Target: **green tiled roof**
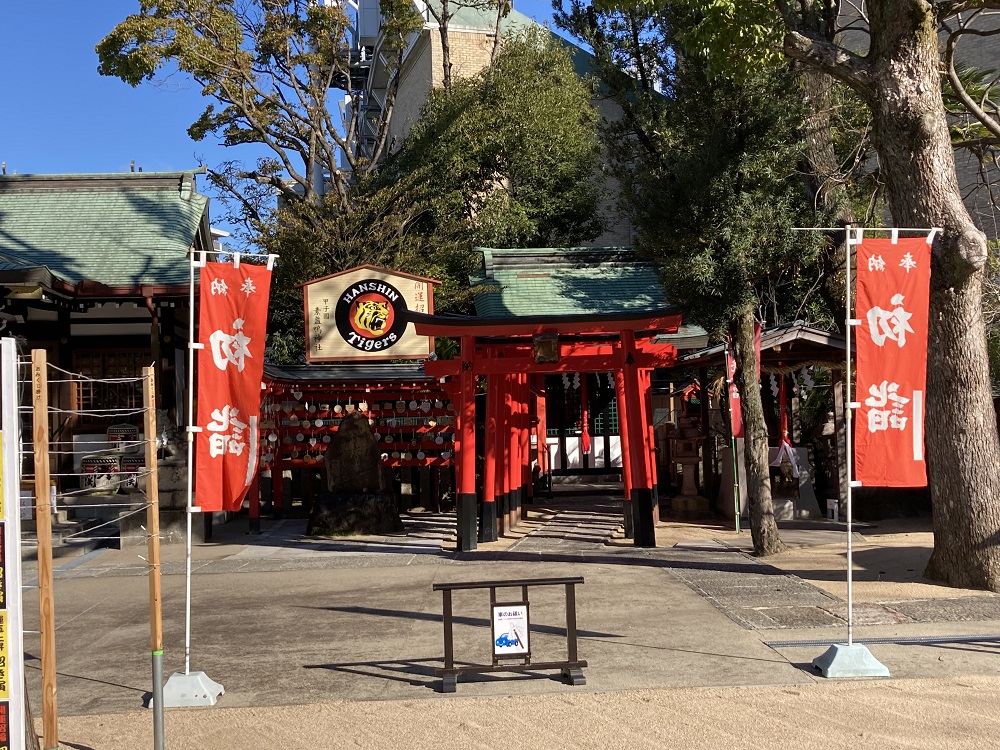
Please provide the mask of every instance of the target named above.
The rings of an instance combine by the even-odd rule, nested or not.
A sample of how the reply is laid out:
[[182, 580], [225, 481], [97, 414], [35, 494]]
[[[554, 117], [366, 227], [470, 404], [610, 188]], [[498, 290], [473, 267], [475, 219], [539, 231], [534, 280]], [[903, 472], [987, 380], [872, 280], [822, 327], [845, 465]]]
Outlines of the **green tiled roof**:
[[553, 315], [576, 315], [611, 314], [660, 310], [670, 305], [652, 267], [636, 256], [630, 248], [480, 249], [484, 258], [484, 270], [470, 279], [473, 286], [482, 288], [475, 298], [477, 315], [484, 317], [523, 317]]
[[0, 176], [0, 269], [46, 267], [55, 276], [74, 285], [86, 279], [112, 287], [127, 287], [141, 284], [170, 285], [187, 284], [189, 274], [186, 255], [202, 226], [207, 229], [208, 198], [196, 192], [194, 172], [179, 173], [132, 173], [89, 175], [30, 175]]

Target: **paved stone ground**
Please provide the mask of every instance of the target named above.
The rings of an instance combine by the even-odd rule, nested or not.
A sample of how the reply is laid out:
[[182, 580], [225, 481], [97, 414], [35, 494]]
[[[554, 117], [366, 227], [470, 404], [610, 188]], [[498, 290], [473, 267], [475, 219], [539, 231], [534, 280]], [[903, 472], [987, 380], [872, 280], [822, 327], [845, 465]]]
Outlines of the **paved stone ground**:
[[[841, 627], [847, 622], [847, 602], [746, 553], [745, 549], [712, 539], [665, 548], [635, 548], [622, 538], [621, 501], [609, 494], [580, 497], [576, 492], [526, 506], [533, 530], [503, 549], [484, 545], [474, 552], [454, 552], [455, 517], [453, 513], [417, 513], [404, 515], [405, 535], [323, 538], [304, 537], [305, 519], [274, 521], [262, 536], [243, 536], [239, 550], [216, 559], [197, 559], [191, 565], [195, 575], [420, 565], [486, 564], [497, 561], [614, 563], [662, 568], [747, 630]], [[855, 624], [866, 625], [1000, 620], [1000, 596], [977, 596], [854, 603]], [[56, 579], [147, 575], [138, 549], [133, 557], [126, 551], [111, 554], [101, 550], [57, 564]], [[184, 575], [184, 559], [165, 559], [161, 567], [164, 576]], [[798, 532], [800, 539], [811, 533], [821, 539], [836, 538], [835, 531]], [[31, 570], [26, 570], [26, 585], [35, 586]]]
[[[637, 690], [705, 687], [717, 699], [702, 732], [705, 747], [717, 747], [719, 721], [736, 717], [726, 686], [747, 686], [746, 695], [767, 694], [767, 708], [823, 681], [809, 665], [830, 640], [842, 640], [846, 604], [799, 577], [753, 558], [722, 535], [651, 549], [636, 548], [621, 537], [619, 502], [609, 493], [592, 499], [563, 497], [529, 506], [521, 538], [463, 553], [454, 552], [454, 516], [419, 513], [405, 519], [413, 532], [406, 537], [304, 538], [304, 520], [265, 522], [266, 534], [251, 538], [240, 523], [218, 530], [215, 541], [195, 548], [192, 612], [193, 665], [227, 686], [220, 707], [247, 711], [203, 742], [192, 728], [187, 747], [254, 746], [231, 728], [245, 724], [260, 733], [276, 715], [256, 709], [345, 698], [379, 728], [396, 713], [394, 701], [417, 699], [415, 712], [430, 717], [434, 706], [460, 706], [437, 692], [442, 651], [441, 599], [431, 585], [448, 581], [584, 575], [578, 595], [580, 655], [588, 660], [587, 685], [571, 688], [544, 673], [518, 677], [486, 675], [461, 683], [459, 701], [483, 699], [485, 705], [506, 706], [512, 696], [525, 696], [519, 711], [530, 713], [547, 705], [554, 710], [591, 693], [572, 720], [574, 727], [618, 694], [622, 703], [601, 714], [596, 725], [614, 724], [618, 744], [600, 741], [592, 729], [571, 748], [633, 746], [616, 722], [616, 712], [648, 700]], [[60, 710], [64, 714], [99, 715], [71, 736], [75, 746], [140, 748], [131, 734], [114, 746], [111, 713], [136, 709], [149, 686], [148, 596], [141, 550], [110, 551], [57, 563], [56, 604]], [[884, 639], [871, 650], [898, 677], [957, 679], [996, 673], [1000, 596], [862, 602], [856, 609], [856, 638]], [[164, 548], [163, 606], [166, 674], [183, 665], [184, 549]], [[456, 597], [456, 658], [485, 664], [489, 641], [488, 600], [482, 592], [464, 592]], [[549, 586], [532, 594], [532, 641], [539, 654], [565, 654], [563, 592]], [[439, 747], [466, 715], [456, 707], [420, 745], [406, 733], [390, 747]], [[329, 745], [281, 742], [294, 727], [271, 737], [282, 747], [349, 745], [335, 718], [356, 709], [339, 707], [324, 725]], [[36, 612], [26, 606], [29, 687], [38, 696]], [[688, 715], [663, 703], [633, 726], [685, 724], [662, 717]], [[792, 742], [795, 747], [826, 746], [827, 734], [791, 712], [788, 727], [807, 726], [817, 743]], [[826, 696], [816, 700], [816, 722], [833, 714]], [[549, 721], [524, 726], [525, 737], [534, 737]], [[661, 736], [634, 746], [675, 746]], [[813, 532], [828, 546], [836, 532]], [[980, 739], [992, 718], [975, 725]], [[376, 747], [368, 738], [354, 738], [361, 746]], [[898, 679], [885, 688], [893, 696]], [[503, 712], [503, 720], [524, 718]]]
[[[801, 628], [842, 627], [847, 623], [847, 603], [795, 576], [754, 558], [743, 549], [713, 540], [667, 548], [646, 549], [607, 546], [612, 537], [621, 535], [621, 503], [613, 498], [604, 496], [590, 499], [584, 506], [579, 497], [558, 499], [543, 505], [556, 516], [511, 546], [508, 556], [524, 553], [555, 556], [567, 556], [594, 561], [601, 556], [613, 556], [622, 562], [633, 560], [663, 567], [744, 628], [754, 630]], [[986, 595], [979, 597], [962, 597], [855, 603], [854, 622], [858, 625], [891, 625], [909, 623], [951, 622], [1000, 620], [1000, 597]], [[812, 535], [828, 541], [843, 536], [838, 532], [817, 531]], [[805, 538], [809, 532], [784, 532], [785, 537]]]
[[[543, 503], [544, 513], [555, 516], [509, 547], [510, 552], [523, 553], [581, 555], [605, 550], [607, 542], [622, 525], [621, 510], [621, 501], [606, 497], [596, 497], [583, 504], [580, 498], [564, 499]], [[532, 510], [533, 506], [524, 506]]]

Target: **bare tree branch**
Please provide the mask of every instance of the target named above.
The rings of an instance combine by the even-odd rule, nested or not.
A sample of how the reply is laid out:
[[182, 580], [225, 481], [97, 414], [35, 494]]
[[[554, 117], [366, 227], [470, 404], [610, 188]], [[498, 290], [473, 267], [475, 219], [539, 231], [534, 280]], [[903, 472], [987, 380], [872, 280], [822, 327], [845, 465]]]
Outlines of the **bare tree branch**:
[[801, 31], [793, 30], [786, 34], [783, 47], [785, 54], [792, 59], [808, 63], [824, 71], [852, 88], [868, 101], [872, 100], [875, 94], [870, 67], [865, 58], [825, 39]]
[[1000, 34], [1000, 28], [989, 31], [984, 31], [968, 28], [961, 28], [951, 33], [948, 38], [946, 46], [945, 60], [947, 77], [956, 95], [962, 103], [977, 120], [996, 138], [1000, 138], [1000, 122], [985, 111], [968, 93], [958, 75], [955, 65], [955, 49], [960, 38], [964, 35], [972, 35], [982, 37], [988, 37]]
[[936, 16], [940, 22], [944, 20], [955, 16], [961, 13], [986, 9], [1000, 9], [1000, 0], [945, 0], [947, 1], [937, 3], [935, 7]]

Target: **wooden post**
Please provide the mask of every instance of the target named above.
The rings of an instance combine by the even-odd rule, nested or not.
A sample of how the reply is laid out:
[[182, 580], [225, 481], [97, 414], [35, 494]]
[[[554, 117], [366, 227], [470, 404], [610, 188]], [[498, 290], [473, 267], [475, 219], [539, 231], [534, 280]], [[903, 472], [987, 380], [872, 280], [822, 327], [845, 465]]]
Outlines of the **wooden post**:
[[511, 449], [509, 429], [511, 405], [510, 382], [509, 376], [503, 374], [499, 379], [501, 391], [499, 398], [498, 435], [500, 442], [497, 452], [500, 463], [497, 472], [499, 488], [498, 493], [498, 510], [500, 521], [499, 534], [507, 535], [509, 528], [510, 494], [510, 474], [509, 465], [511, 458]]
[[254, 473], [253, 479], [249, 491], [249, 524], [248, 533], [252, 535], [259, 535], [261, 532], [260, 517], [261, 513], [261, 489], [260, 485], [261, 475], [261, 470], [258, 466]]
[[47, 359], [45, 350], [35, 349], [32, 353], [33, 441], [35, 484], [38, 573], [40, 617], [43, 720], [43, 745], [46, 750], [54, 750], [59, 747], [58, 728], [52, 557], [50, 488]]
[[712, 504], [714, 491], [714, 463], [713, 459], [714, 439], [711, 434], [708, 377], [708, 368], [700, 368], [699, 373], [700, 388], [699, 392], [702, 438], [702, 471], [703, 479], [702, 490], [706, 499]]
[[510, 433], [512, 457], [511, 466], [511, 528], [519, 524], [519, 510], [521, 503], [521, 464], [522, 460], [520, 436], [520, 426], [522, 405], [520, 399], [519, 376], [515, 374], [510, 377], [510, 386], [512, 390], [512, 405]]
[[521, 478], [520, 461], [520, 443], [519, 434], [520, 412], [518, 381], [518, 376], [514, 374], [508, 377], [507, 382], [510, 408], [508, 420], [508, 429], [506, 438], [510, 447], [510, 459], [507, 466], [509, 474], [509, 493], [510, 501], [508, 509], [508, 527], [512, 529], [517, 525], [517, 510], [520, 504], [520, 482]]
[[[535, 489], [533, 461], [540, 467], [541, 463], [538, 449], [540, 445], [538, 441], [537, 430], [538, 399], [537, 392], [533, 385], [537, 378], [526, 375], [525, 393], [527, 394], [526, 436], [527, 446], [527, 493], [524, 499], [525, 504], [533, 504], [536, 488]], [[522, 519], [527, 520], [527, 509], [523, 509]], [[534, 449], [532, 447], [532, 437], [533, 433], [535, 437]]]
[[536, 427], [539, 469], [540, 476], [544, 476], [550, 469], [549, 462], [549, 455], [547, 443], [547, 437], [548, 427], [547, 423], [545, 375], [537, 376], [538, 394], [536, 400], [537, 425]]
[[161, 599], [160, 537], [159, 526], [158, 479], [158, 466], [156, 448], [156, 387], [153, 367], [144, 367], [143, 372], [145, 460], [146, 478], [145, 482], [146, 506], [147, 561], [149, 584], [150, 637], [152, 660], [152, 705], [154, 713], [154, 748], [162, 750], [164, 744], [163, 689], [163, 649]]
[[275, 519], [281, 519], [284, 506], [283, 461], [283, 444], [280, 439], [281, 436], [279, 432], [279, 441], [275, 444], [274, 453], [274, 459], [271, 465], [272, 492], [271, 496], [272, 514]]
[[835, 441], [837, 465], [837, 489], [839, 512], [846, 513], [848, 486], [848, 463], [847, 446], [848, 434], [847, 429], [844, 373], [839, 370], [833, 370], [834, 407], [835, 421]]
[[651, 370], [645, 369], [639, 371], [639, 380], [642, 391], [641, 405], [643, 414], [642, 421], [648, 443], [647, 458], [647, 471], [652, 491], [654, 514], [654, 522], [658, 516], [658, 473], [657, 458], [658, 454], [655, 430], [653, 423], [653, 414], [651, 388]]

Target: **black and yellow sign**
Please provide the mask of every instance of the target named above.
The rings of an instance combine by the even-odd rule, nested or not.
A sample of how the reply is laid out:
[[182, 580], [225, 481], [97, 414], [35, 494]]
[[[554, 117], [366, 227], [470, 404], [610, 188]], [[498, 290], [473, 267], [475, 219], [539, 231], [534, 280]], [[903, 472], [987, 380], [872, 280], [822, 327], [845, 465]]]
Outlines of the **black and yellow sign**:
[[433, 288], [434, 280], [371, 266], [363, 266], [308, 282], [303, 285], [307, 348], [307, 359], [311, 362], [323, 362], [352, 360], [425, 359], [433, 350], [433, 337], [418, 336], [408, 318], [408, 312], [433, 313]]

